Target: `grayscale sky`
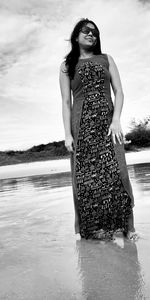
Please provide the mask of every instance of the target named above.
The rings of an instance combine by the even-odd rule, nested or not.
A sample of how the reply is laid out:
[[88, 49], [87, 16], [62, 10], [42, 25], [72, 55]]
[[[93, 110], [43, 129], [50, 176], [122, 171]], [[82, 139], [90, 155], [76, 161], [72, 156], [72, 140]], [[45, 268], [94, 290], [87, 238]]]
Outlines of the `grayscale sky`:
[[138, 119], [142, 119], [150, 114], [150, 1], [128, 0], [44, 0], [0, 0], [0, 46], [1, 50], [0, 65], [0, 150], [17, 149], [19, 150], [26, 149], [34, 145], [56, 141], [64, 139], [64, 130], [62, 118], [62, 103], [59, 85], [59, 67], [65, 56], [70, 50], [70, 46], [68, 40], [71, 32], [75, 24], [83, 17], [87, 17], [93, 20], [99, 28], [101, 33], [101, 37], [102, 51], [109, 54], [114, 58], [119, 70], [122, 82], [125, 97], [121, 120], [122, 126], [124, 133], [129, 132], [129, 123], [132, 118]]

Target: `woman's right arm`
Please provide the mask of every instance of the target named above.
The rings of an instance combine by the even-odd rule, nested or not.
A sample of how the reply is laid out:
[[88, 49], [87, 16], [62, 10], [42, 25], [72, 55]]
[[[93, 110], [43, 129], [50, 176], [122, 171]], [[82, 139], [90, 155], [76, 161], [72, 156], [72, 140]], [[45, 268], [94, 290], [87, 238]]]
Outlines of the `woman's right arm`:
[[68, 150], [69, 151], [73, 151], [73, 147], [72, 146], [73, 142], [73, 138], [71, 132], [71, 93], [70, 80], [68, 75], [67, 70], [65, 63], [63, 61], [60, 67], [59, 80], [61, 93], [62, 99], [62, 113], [64, 126], [65, 132], [65, 145]]

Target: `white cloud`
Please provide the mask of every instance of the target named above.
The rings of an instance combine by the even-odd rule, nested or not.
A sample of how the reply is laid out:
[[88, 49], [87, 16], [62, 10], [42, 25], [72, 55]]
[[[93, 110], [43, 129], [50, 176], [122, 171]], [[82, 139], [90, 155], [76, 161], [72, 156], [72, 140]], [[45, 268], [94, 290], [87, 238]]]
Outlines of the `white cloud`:
[[[72, 1], [66, 0], [62, 1], [46, 0], [28, 0], [25, 2], [18, 0], [0, 1], [1, 8], [0, 19], [2, 25], [0, 29], [0, 46], [2, 51], [0, 75], [0, 101], [5, 101], [6, 106], [1, 113], [1, 125], [3, 129], [0, 134], [1, 143], [1, 148], [6, 146], [10, 148], [25, 146], [46, 141], [50, 141], [64, 139], [64, 132], [61, 111], [61, 98], [58, 79], [59, 73], [59, 67], [64, 56], [69, 50], [69, 43], [64, 40], [69, 37], [74, 25], [82, 17], [87, 17], [92, 19], [100, 28], [101, 36], [102, 50], [108, 54], [112, 55], [118, 67], [121, 77], [125, 96], [125, 100], [122, 115], [122, 124], [125, 131], [127, 130], [129, 122], [132, 117], [140, 117], [145, 116], [150, 109], [149, 98], [150, 58], [149, 54], [150, 50], [149, 30], [150, 22], [150, 11], [149, 7], [136, 0], [96, 0]], [[6, 136], [3, 132], [7, 132]], [[22, 134], [24, 141], [21, 137]]]

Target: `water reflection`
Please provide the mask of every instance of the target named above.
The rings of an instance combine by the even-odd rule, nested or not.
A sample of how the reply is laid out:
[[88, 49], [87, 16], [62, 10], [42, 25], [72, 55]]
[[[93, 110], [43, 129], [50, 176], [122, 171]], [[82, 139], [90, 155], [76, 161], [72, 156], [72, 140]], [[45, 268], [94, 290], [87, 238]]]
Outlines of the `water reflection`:
[[8, 179], [0, 180], [0, 192], [4, 192], [17, 190], [18, 180], [19, 179], [15, 179], [11, 178], [13, 179]]
[[32, 184], [33, 184], [35, 188], [41, 189], [54, 188], [68, 186], [72, 185], [71, 184], [70, 172], [66, 172], [62, 173], [54, 174], [42, 176], [40, 176], [40, 179], [36, 177], [39, 177], [39, 176], [36, 176], [32, 177]]
[[150, 190], [150, 164], [137, 164], [133, 166], [134, 170], [134, 179], [135, 181], [138, 185], [142, 191], [144, 191], [149, 192]]
[[12, 193], [16, 191], [18, 188], [18, 190], [22, 187], [27, 187], [28, 190], [29, 188], [29, 187], [40, 191], [41, 190], [49, 190], [53, 188], [55, 188], [69, 186], [71, 185], [71, 176], [70, 172], [64, 172], [62, 173], [52, 174], [48, 175], [32, 176], [19, 178], [11, 179], [4, 179], [0, 180], [0, 193]]
[[95, 300], [102, 299], [104, 300], [113, 299], [125, 300], [130, 299], [145, 299], [142, 292], [143, 286], [143, 280], [141, 274], [141, 270], [140, 265], [138, 261], [137, 249], [136, 244], [122, 239], [124, 242], [123, 248], [118, 245], [112, 242], [88, 241], [82, 239], [76, 241], [76, 248], [78, 255], [78, 267], [80, 275], [82, 282], [82, 294], [85, 299]]
[[[16, 191], [14, 190], [20, 189], [21, 186], [29, 186], [39, 190], [45, 190], [53, 188], [62, 187], [71, 185], [71, 176], [70, 172], [64, 172], [62, 173], [53, 174], [45, 175], [41, 175], [22, 177], [18, 178], [6, 179], [1, 179], [0, 182], [0, 192], [2, 193]], [[134, 187], [139, 189], [142, 191], [150, 191], [150, 164], [146, 163], [148, 164], [143, 164], [129, 165], [128, 168], [130, 178]]]

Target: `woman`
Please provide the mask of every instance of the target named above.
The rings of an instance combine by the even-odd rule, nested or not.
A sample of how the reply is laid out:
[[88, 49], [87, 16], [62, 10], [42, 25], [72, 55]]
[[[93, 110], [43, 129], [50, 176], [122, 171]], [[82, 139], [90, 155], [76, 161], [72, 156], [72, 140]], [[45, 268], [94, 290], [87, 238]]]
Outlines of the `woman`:
[[[126, 165], [123, 140], [123, 133], [121, 128], [120, 119], [124, 98], [122, 87], [118, 70], [113, 58], [107, 54], [101, 52], [100, 37], [98, 28], [94, 22], [88, 19], [82, 18], [76, 25], [71, 35], [71, 51], [66, 55], [65, 60], [61, 63], [59, 79], [62, 98], [62, 109], [65, 132], [65, 145], [70, 153], [73, 195], [75, 212], [75, 233], [80, 233], [81, 238], [90, 239], [113, 239], [114, 232], [121, 231], [129, 239], [136, 239], [137, 235], [135, 231], [133, 216], [134, 199]], [[114, 105], [112, 101], [110, 86], [112, 86], [114, 97]], [[72, 94], [73, 96], [73, 106], [72, 103]]]

